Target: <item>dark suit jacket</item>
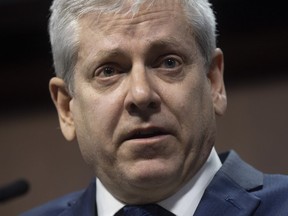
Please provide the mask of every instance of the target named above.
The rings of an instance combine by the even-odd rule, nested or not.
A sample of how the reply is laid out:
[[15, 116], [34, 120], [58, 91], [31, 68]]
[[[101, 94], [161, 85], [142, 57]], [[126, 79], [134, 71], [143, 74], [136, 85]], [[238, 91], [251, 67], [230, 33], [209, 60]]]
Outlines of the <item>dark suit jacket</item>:
[[[206, 190], [196, 211], [194, 216], [277, 216], [288, 216], [288, 177], [279, 175], [270, 175], [264, 174], [249, 165], [240, 159], [238, 155], [233, 151], [220, 155], [223, 165], [217, 173]], [[97, 216], [97, 211], [95, 201], [95, 196], [96, 190], [95, 181], [93, 181], [88, 188], [84, 191], [73, 193], [44, 205], [22, 215], [23, 216]]]

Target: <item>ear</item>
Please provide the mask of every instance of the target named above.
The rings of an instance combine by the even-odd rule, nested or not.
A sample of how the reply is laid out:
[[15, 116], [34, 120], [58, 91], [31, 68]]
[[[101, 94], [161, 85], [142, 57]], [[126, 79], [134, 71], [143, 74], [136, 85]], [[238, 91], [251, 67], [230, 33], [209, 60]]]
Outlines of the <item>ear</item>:
[[68, 141], [72, 141], [76, 136], [75, 129], [72, 112], [71, 113], [70, 103], [72, 99], [67, 90], [65, 83], [62, 79], [55, 77], [50, 80], [49, 87], [50, 93], [55, 106], [57, 110], [60, 124], [61, 130], [64, 136]]
[[210, 81], [211, 85], [211, 94], [212, 96], [215, 113], [219, 115], [223, 115], [225, 113], [227, 105], [227, 99], [223, 76], [224, 70], [224, 59], [223, 52], [219, 49], [217, 48], [214, 53], [213, 56], [208, 75], [207, 76]]

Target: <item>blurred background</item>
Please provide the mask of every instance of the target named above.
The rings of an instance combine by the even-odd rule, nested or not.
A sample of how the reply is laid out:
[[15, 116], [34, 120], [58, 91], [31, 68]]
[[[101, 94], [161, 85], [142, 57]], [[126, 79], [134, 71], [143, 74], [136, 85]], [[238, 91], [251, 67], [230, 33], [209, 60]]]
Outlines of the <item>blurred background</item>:
[[[0, 215], [16, 215], [30, 208], [69, 192], [86, 187], [93, 175], [83, 162], [76, 142], [68, 143], [63, 138], [59, 129], [56, 112], [51, 102], [48, 90], [48, 81], [53, 75], [53, 70], [47, 30], [47, 22], [51, 0], [0, 0], [0, 110], [0, 187], [20, 178], [24, 178], [30, 182], [30, 190], [26, 195], [0, 204]], [[228, 95], [228, 110], [226, 115], [218, 119], [218, 137], [216, 147], [219, 152], [234, 149], [247, 161], [257, 168], [270, 173], [281, 173], [288, 174], [288, 125], [288, 24], [287, 1], [283, 0], [276, 0], [272, 2], [267, 0], [212, 0], [218, 21], [219, 36], [218, 45], [223, 49], [225, 56], [225, 78]]]

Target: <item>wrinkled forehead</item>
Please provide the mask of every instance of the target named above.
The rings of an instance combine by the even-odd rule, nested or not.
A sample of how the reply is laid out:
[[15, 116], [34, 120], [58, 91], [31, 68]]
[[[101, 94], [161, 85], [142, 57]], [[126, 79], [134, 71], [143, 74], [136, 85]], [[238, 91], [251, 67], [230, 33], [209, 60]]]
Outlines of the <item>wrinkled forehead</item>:
[[99, 52], [105, 53], [125, 53], [126, 56], [132, 56], [143, 57], [152, 50], [163, 50], [163, 52], [168, 50], [171, 52], [180, 49], [184, 50], [194, 56], [198, 51], [195, 39], [192, 34], [192, 29], [186, 21], [186, 16], [183, 14], [181, 5], [171, 1], [170, 3], [158, 2], [154, 4], [154, 6], [145, 5], [135, 14], [128, 13], [124, 10], [117, 13], [95, 13], [95, 12], [88, 14], [81, 19], [81, 27], [79, 33], [79, 56], [83, 56], [83, 59], [89, 56], [95, 55]]
[[70, 11], [74, 14], [78, 14], [79, 15], [91, 12], [106, 13], [121, 13], [132, 14], [132, 16], [136, 14], [140, 11], [150, 10], [154, 8], [168, 8], [172, 10], [182, 4], [184, 2], [181, 0], [127, 0], [117, 0], [119, 1], [111, 0], [88, 0], [83, 2], [84, 4], [79, 5], [75, 7], [71, 7], [75, 9], [74, 13], [73, 11]]
[[[179, 0], [173, 0], [165, 1], [160, 0], [156, 1], [147, 1], [140, 5], [135, 6], [134, 1], [127, 1], [120, 7], [116, 10], [106, 11], [105, 10], [99, 11], [93, 11], [84, 15], [80, 19], [80, 25], [82, 29], [88, 29], [96, 31], [112, 31], [116, 32], [117, 30], [126, 31], [128, 35], [128, 33], [132, 33], [133, 29], [139, 28], [149, 22], [158, 23], [158, 30], [161, 30], [161, 25], [169, 23], [176, 19], [181, 20], [182, 24], [187, 24], [186, 16], [184, 15], [182, 5]], [[153, 34], [153, 31], [150, 32]], [[152, 29], [155, 31], [156, 29]]]

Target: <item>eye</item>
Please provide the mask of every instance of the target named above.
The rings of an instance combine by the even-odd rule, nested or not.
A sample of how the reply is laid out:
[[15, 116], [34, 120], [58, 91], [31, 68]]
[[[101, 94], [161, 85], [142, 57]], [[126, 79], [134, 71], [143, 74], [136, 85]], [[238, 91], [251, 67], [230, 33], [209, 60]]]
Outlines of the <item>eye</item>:
[[167, 57], [163, 58], [160, 58], [162, 59], [158, 60], [154, 66], [154, 68], [170, 69], [174, 69], [179, 67], [181, 64], [181, 59], [177, 57]]
[[102, 72], [103, 76], [108, 77], [109, 77], [114, 75], [116, 71], [115, 68], [109, 66], [104, 68], [103, 68]]
[[162, 64], [164, 66], [162, 67], [169, 68], [174, 68], [178, 66], [179, 64], [176, 60], [172, 58], [167, 58], [169, 59], [165, 59]]
[[101, 78], [108, 78], [114, 76], [118, 74], [123, 73], [119, 68], [119, 67], [111, 65], [106, 65], [104, 66], [103, 66], [97, 69], [95, 73], [95, 76]]

